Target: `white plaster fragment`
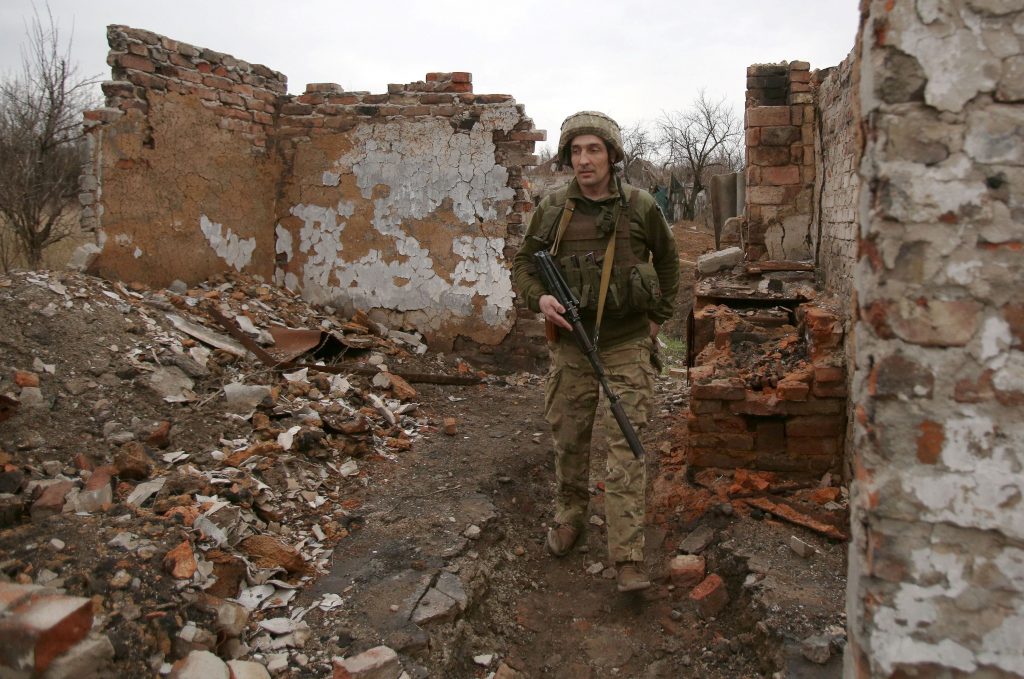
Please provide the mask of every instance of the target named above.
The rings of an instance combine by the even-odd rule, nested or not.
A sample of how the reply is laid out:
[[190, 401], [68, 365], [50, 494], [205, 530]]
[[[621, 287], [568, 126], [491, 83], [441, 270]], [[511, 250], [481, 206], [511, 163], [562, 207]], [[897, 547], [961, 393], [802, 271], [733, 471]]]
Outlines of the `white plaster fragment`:
[[340, 181], [340, 174], [328, 171], [324, 171], [322, 175], [322, 185], [327, 186], [335, 187], [339, 185]]
[[1002, 366], [1007, 358], [1007, 352], [1013, 341], [1011, 330], [1008, 323], [1000, 317], [990, 315], [983, 323], [981, 335], [981, 350], [979, 358], [993, 368]]
[[137, 246], [133, 252], [133, 257], [137, 259], [141, 257], [143, 255], [143, 251], [138, 247]]
[[230, 266], [240, 271], [251, 262], [256, 243], [256, 238], [241, 239], [229, 228], [222, 234], [223, 224], [213, 222], [205, 215], [200, 215], [200, 228], [214, 252]]
[[1004, 363], [993, 375], [993, 384], [999, 391], [1008, 392], [1024, 393], [1024, 356], [1019, 352], [1013, 352], [1009, 355], [1002, 355], [1007, 359]]
[[131, 235], [126, 233], [119, 233], [115, 235], [114, 240], [116, 244], [127, 247], [129, 245], [134, 241]]

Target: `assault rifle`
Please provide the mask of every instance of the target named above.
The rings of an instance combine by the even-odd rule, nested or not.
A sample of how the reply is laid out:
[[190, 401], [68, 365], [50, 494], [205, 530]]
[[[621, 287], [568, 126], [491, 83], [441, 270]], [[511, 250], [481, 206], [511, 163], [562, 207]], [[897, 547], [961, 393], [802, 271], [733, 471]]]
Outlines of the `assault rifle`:
[[591, 341], [583, 325], [579, 311], [579, 302], [570, 288], [547, 250], [542, 250], [534, 254], [539, 275], [549, 293], [554, 296], [565, 309], [563, 316], [573, 328], [573, 334], [578, 345], [588, 358], [608, 400], [611, 411], [630, 448], [637, 459], [643, 459], [645, 451], [624, 410], [619, 396], [614, 393], [608, 382], [604, 368], [598, 357], [597, 349]]

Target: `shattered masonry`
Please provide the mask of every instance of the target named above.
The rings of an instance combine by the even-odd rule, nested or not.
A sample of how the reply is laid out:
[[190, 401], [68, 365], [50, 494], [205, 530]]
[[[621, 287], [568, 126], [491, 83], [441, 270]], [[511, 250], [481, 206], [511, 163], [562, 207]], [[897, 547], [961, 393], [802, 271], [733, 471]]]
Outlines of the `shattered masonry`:
[[424, 82], [388, 86], [388, 94], [351, 93], [332, 83], [311, 84], [301, 96], [288, 96], [286, 76], [268, 68], [131, 27], [109, 26], [107, 32], [114, 80], [104, 83], [107, 107], [86, 113], [92, 158], [83, 181], [83, 227], [95, 230], [101, 251], [95, 267], [104, 276], [164, 286], [177, 278], [191, 284], [228, 269], [259, 275], [302, 294], [306, 299], [343, 309], [371, 311], [390, 326], [420, 330], [437, 349], [449, 348], [460, 336], [482, 345], [500, 345], [517, 321], [506, 259], [518, 248], [529, 203], [522, 189], [522, 166], [535, 163], [534, 143], [546, 139], [510, 95], [474, 95], [469, 73], [430, 73]]

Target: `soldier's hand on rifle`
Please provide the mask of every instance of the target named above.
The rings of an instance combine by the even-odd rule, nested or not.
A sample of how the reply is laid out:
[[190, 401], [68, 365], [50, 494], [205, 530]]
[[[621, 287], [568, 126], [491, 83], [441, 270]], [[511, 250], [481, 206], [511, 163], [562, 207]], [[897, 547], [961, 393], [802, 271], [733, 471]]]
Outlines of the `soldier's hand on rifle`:
[[554, 296], [545, 294], [539, 298], [539, 308], [547, 320], [559, 327], [572, 331], [572, 327], [564, 317], [565, 308]]

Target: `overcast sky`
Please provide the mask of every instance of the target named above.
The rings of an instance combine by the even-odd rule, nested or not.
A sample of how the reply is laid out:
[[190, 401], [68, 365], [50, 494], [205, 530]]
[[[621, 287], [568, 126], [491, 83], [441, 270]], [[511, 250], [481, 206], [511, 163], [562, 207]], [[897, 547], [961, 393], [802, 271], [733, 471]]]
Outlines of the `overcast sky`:
[[[523, 0], [512, 2], [450, 0], [410, 1], [293, 0], [290, 4], [260, 0], [233, 1], [49, 0], [49, 6], [65, 39], [73, 34], [72, 54], [82, 73], [109, 79], [105, 26], [116, 23], [142, 28], [201, 47], [207, 47], [285, 73], [291, 93], [301, 93], [308, 82], [336, 82], [346, 89], [385, 93], [388, 84], [422, 80], [428, 71], [470, 71], [476, 93], [508, 93], [525, 106], [538, 128], [548, 130], [548, 143], [553, 149], [563, 117], [579, 109], [597, 109], [607, 113], [624, 125], [656, 119], [663, 111], [685, 110], [702, 87], [715, 99], [723, 98], [742, 116], [747, 64], [799, 60], [810, 61], [812, 69], [837, 65], [852, 49], [858, 23], [858, 0], [715, 0], [695, 2], [664, 0]], [[4, 0], [0, 6], [0, 71], [7, 75], [18, 67], [26, 26], [32, 14], [33, 0]]]

